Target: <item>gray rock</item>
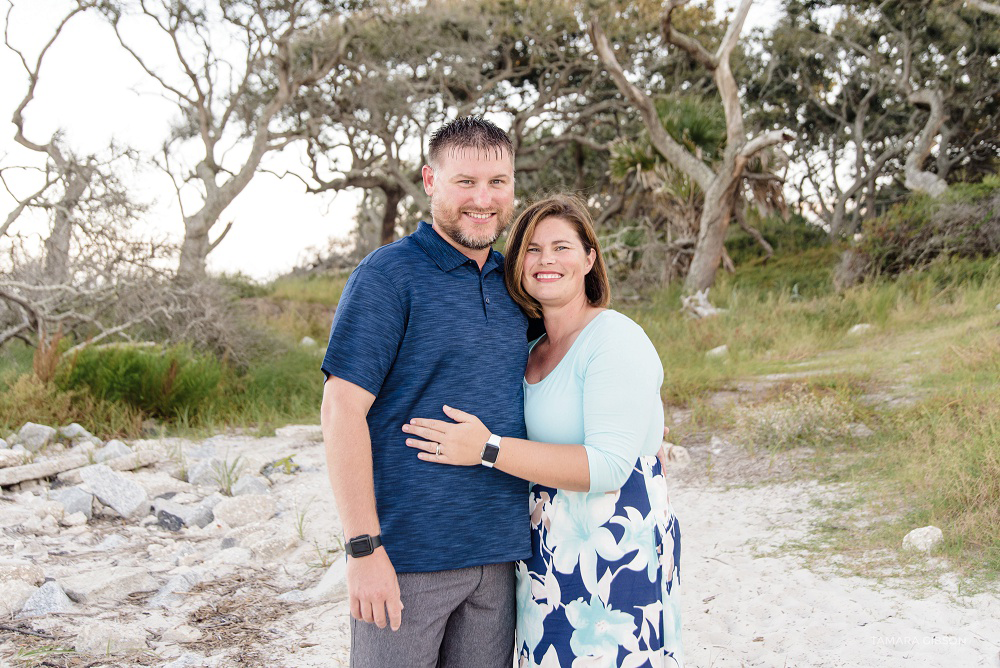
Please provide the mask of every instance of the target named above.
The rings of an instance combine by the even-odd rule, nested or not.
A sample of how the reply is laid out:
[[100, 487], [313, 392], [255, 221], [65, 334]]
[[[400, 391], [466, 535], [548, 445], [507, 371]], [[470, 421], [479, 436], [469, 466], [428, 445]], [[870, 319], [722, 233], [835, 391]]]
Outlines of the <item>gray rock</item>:
[[268, 481], [261, 477], [248, 474], [244, 474], [232, 488], [233, 496], [265, 494], [269, 492], [270, 488]]
[[725, 357], [728, 353], [728, 345], [724, 344], [709, 350], [704, 355], [709, 358], [718, 358]]
[[128, 518], [140, 517], [148, 513], [150, 505], [147, 495], [142, 486], [132, 480], [102, 464], [97, 464], [80, 469], [81, 478], [88, 489], [105, 505], [110, 507], [123, 517]]
[[220, 473], [224, 467], [224, 462], [217, 458], [211, 457], [196, 462], [189, 466], [187, 473], [187, 481], [192, 484], [219, 489]]
[[241, 545], [250, 549], [256, 559], [266, 562], [272, 562], [289, 550], [297, 545], [299, 541], [297, 535], [289, 531], [280, 531], [273, 535], [259, 534], [252, 536], [242, 542]]
[[317, 343], [312, 337], [304, 336], [300, 341], [300, 346], [305, 347], [316, 347]]
[[147, 603], [148, 607], [171, 608], [183, 603], [184, 597], [180, 595], [187, 592], [202, 580], [202, 576], [196, 572], [192, 570], [172, 576], [167, 581]]
[[21, 581], [26, 582], [32, 585], [39, 585], [43, 583], [45, 578], [42, 568], [28, 561], [11, 559], [0, 560], [0, 583], [11, 581]]
[[7, 441], [1, 438], [0, 439], [0, 450], [4, 449], [8, 449], [10, 447], [7, 442]]
[[153, 591], [158, 589], [158, 582], [142, 567], [122, 567], [118, 566], [100, 569], [63, 578], [61, 582], [68, 596], [78, 602], [88, 603], [97, 600], [118, 601], [135, 592]]
[[932, 526], [927, 526], [910, 531], [904, 538], [903, 543], [903, 549], [909, 550], [920, 551], [929, 553], [933, 548], [943, 541], [943, 532], [938, 527]]
[[[165, 496], [169, 494], [179, 494], [184, 493], [189, 496], [189, 492], [196, 489], [187, 482], [178, 479], [165, 472], [138, 471], [132, 474], [132, 479], [143, 487], [150, 498]], [[175, 501], [186, 503], [180, 499], [174, 498]]]
[[18, 441], [27, 450], [33, 452], [37, 452], [46, 446], [55, 441], [57, 434], [57, 430], [49, 426], [28, 422], [20, 428], [18, 435]]
[[346, 579], [346, 559], [338, 559], [329, 568], [321, 579], [308, 593], [309, 599], [315, 601], [335, 602], [344, 600], [348, 593]]
[[73, 513], [67, 514], [59, 521], [64, 526], [69, 527], [82, 526], [87, 524], [87, 517], [81, 512], [77, 512]]
[[8, 581], [0, 582], [0, 618], [7, 619], [21, 611], [25, 604], [39, 588], [27, 582], [19, 580], [10, 580]]
[[228, 498], [219, 492], [215, 492], [202, 500], [200, 504], [201, 505], [209, 509], [213, 509], [220, 503]]
[[82, 630], [77, 635], [73, 646], [77, 652], [94, 655], [104, 655], [125, 652], [143, 651], [147, 649], [146, 640], [146, 632], [139, 626], [128, 624], [119, 624], [101, 621], [91, 621], [83, 626]]
[[15, 432], [11, 432], [6, 436], [5, 440], [11, 448], [18, 443], [18, 436]]
[[874, 327], [870, 324], [866, 323], [861, 323], [853, 326], [848, 330], [848, 335], [855, 335], [864, 333], [872, 329]]
[[227, 498], [217, 504], [213, 509], [215, 520], [226, 524], [231, 527], [237, 527], [256, 522], [265, 522], [275, 514], [276, 508], [274, 499], [269, 495], [252, 495], [235, 498]]
[[49, 499], [63, 504], [65, 514], [82, 513], [89, 519], [92, 517], [93, 499], [93, 495], [83, 489], [79, 486], [73, 486], [50, 490], [48, 494]]
[[72, 441], [82, 440], [93, 436], [90, 432], [80, 425], [74, 422], [69, 425], [58, 428], [59, 437]]
[[196, 526], [202, 528], [210, 523], [214, 517], [211, 509], [200, 505], [192, 506], [176, 503], [169, 499], [160, 499], [153, 500], [153, 512], [156, 516], [157, 522], [162, 527], [172, 531], [177, 531], [186, 526]]
[[103, 447], [96, 451], [94, 457], [96, 462], [101, 463], [115, 458], [133, 454], [132, 449], [126, 444], [119, 440], [111, 440]]
[[75, 607], [60, 585], [53, 580], [45, 583], [31, 595], [22, 608], [19, 616], [44, 616], [52, 613], [73, 611]]
[[691, 464], [691, 457], [687, 449], [683, 446], [677, 445], [670, 443], [665, 444], [667, 462], [669, 466], [680, 468], [685, 468]]

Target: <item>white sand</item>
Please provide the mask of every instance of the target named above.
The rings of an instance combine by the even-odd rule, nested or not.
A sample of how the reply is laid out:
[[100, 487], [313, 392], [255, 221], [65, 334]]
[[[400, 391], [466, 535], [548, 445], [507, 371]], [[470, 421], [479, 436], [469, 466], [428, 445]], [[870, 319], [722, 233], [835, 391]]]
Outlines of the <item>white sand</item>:
[[[699, 482], [673, 482], [671, 499], [682, 525], [682, 584], [684, 639], [688, 666], [699, 668], [800, 667], [957, 668], [1000, 665], [1000, 597], [995, 592], [969, 596], [959, 595], [957, 579], [944, 570], [930, 586], [925, 579], [901, 578], [884, 581], [839, 575], [842, 570], [795, 549], [795, 541], [808, 540], [814, 524], [828, 520], [823, 510], [813, 500], [828, 502], [849, 490], [810, 483], [785, 483], [728, 489]], [[340, 604], [299, 612], [298, 619], [313, 626], [303, 635], [319, 646], [299, 650], [284, 659], [288, 666], [347, 666], [347, 605]]]
[[788, 544], [808, 538], [812, 528], [827, 517], [812, 500], [827, 500], [845, 492], [811, 483], [777, 484], [734, 489], [674, 482], [671, 499], [681, 523], [685, 648], [688, 666], [713, 668], [763, 666], [912, 668], [1000, 666], [1000, 598], [995, 592], [970, 596], [959, 595], [957, 577], [944, 571], [936, 586], [916, 586], [911, 578], [879, 582], [874, 579], [836, 575], [839, 570], [815, 558], [808, 561]]

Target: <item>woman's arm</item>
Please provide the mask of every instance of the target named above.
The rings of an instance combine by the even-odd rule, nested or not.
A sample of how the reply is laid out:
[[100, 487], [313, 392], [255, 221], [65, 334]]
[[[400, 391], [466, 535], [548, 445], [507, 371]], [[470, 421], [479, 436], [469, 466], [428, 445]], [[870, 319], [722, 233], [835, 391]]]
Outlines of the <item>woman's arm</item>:
[[[552, 444], [502, 436], [499, 455], [494, 467], [513, 476], [551, 487], [573, 491], [590, 491], [590, 470], [586, 448], [582, 445]], [[483, 449], [492, 432], [475, 416], [445, 405], [443, 412], [456, 423], [416, 418], [402, 428], [404, 432], [425, 439], [407, 438], [406, 444], [419, 450], [418, 457], [423, 460], [436, 463], [465, 466], [480, 465]], [[435, 453], [440, 444], [440, 455]]]
[[[576, 491], [607, 492], [620, 489], [628, 478], [645, 446], [659, 443], [663, 430], [663, 408], [658, 395], [663, 376], [658, 354], [646, 335], [637, 324], [622, 316], [603, 331], [601, 338], [590, 341], [583, 378], [584, 443], [569, 445], [537, 442], [503, 437], [496, 467], [514, 476], [549, 486]], [[456, 423], [427, 419], [413, 419], [402, 430], [425, 440], [408, 439], [406, 444], [424, 451], [418, 456], [426, 461], [467, 466], [480, 464], [483, 447], [491, 432], [476, 416], [445, 406], [445, 414]]]

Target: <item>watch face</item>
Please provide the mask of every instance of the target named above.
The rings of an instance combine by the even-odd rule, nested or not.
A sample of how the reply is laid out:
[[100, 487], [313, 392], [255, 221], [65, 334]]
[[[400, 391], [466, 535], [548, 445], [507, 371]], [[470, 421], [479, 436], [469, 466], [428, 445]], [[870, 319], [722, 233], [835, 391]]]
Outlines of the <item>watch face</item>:
[[482, 461], [492, 463], [490, 464], [495, 464], [499, 453], [499, 447], [491, 444], [487, 444], [484, 449], [482, 456]]
[[360, 557], [367, 556], [373, 553], [374, 550], [370, 536], [365, 535], [365, 536], [356, 537], [349, 542], [349, 554], [354, 557]]

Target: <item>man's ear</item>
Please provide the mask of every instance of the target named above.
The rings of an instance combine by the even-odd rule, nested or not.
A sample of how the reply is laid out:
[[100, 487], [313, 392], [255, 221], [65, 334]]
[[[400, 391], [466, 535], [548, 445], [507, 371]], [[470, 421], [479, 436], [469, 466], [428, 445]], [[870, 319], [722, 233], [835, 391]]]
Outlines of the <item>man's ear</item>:
[[422, 176], [423, 186], [426, 194], [429, 196], [433, 194], [434, 178], [434, 169], [428, 165], [424, 165], [421, 172]]

